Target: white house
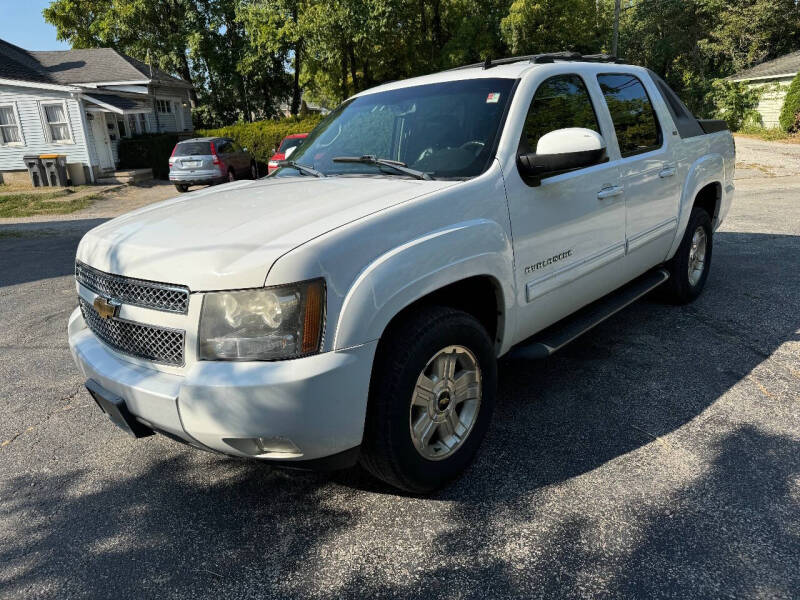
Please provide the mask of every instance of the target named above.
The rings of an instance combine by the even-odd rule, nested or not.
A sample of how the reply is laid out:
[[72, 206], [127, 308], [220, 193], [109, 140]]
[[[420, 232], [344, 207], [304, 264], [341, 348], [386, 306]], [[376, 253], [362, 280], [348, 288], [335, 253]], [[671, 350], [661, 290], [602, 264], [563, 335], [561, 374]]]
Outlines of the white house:
[[28, 178], [23, 155], [66, 154], [72, 177], [90, 182], [115, 169], [118, 160], [117, 147], [120, 139], [144, 133], [193, 131], [190, 100], [191, 84], [109, 48], [56, 51], [27, 51], [0, 39], [0, 182]]
[[768, 128], [778, 127], [779, 116], [782, 109], [788, 86], [800, 70], [800, 50], [758, 65], [730, 76], [728, 80], [746, 83], [749, 88], [768, 88], [763, 91], [757, 110], [761, 117], [763, 125]]

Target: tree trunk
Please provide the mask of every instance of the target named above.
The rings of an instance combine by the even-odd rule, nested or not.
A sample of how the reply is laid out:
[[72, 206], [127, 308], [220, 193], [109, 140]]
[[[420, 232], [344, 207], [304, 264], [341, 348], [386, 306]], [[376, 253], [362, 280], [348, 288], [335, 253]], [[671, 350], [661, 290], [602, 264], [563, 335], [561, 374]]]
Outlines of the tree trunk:
[[291, 113], [296, 116], [299, 111], [301, 103], [301, 97], [302, 93], [300, 87], [299, 81], [301, 65], [302, 41], [298, 41], [295, 46], [293, 88], [291, 106]]
[[346, 99], [349, 95], [348, 90], [347, 78], [348, 76], [347, 69], [348, 71], [347, 59], [347, 55], [343, 47], [340, 54], [341, 58], [341, 78], [342, 96], [342, 100]]
[[[192, 85], [193, 83], [186, 53], [185, 50], [180, 54], [180, 76]], [[198, 98], [194, 85], [190, 90], [190, 98], [192, 107], [196, 107]]]
[[[294, 69], [293, 86], [291, 106], [291, 113], [296, 116], [298, 114], [301, 104], [301, 93], [299, 81], [302, 57], [302, 50], [303, 42], [301, 38], [296, 43], [294, 47]], [[296, 25], [298, 21], [298, 3], [294, 2], [292, 9], [292, 20]]]
[[441, 51], [443, 46], [443, 38], [441, 21], [440, 0], [434, 0], [433, 5], [433, 20], [434, 40], [437, 53]]
[[353, 83], [354, 92], [359, 92], [359, 87], [356, 66], [356, 61], [354, 49], [352, 44], [348, 44], [348, 54], [350, 66], [350, 70]]

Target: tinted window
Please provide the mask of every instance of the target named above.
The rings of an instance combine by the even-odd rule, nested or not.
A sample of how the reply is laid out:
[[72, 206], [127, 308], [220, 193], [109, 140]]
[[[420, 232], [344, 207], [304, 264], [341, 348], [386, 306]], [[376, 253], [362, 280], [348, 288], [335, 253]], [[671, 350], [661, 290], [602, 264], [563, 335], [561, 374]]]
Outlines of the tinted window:
[[288, 138], [283, 141], [279, 149], [279, 152], [284, 153], [290, 148], [298, 147], [303, 142], [303, 138]]
[[[375, 176], [403, 176], [389, 169], [364, 164], [335, 162], [336, 157], [372, 154], [378, 157], [400, 161], [414, 169], [426, 172], [435, 177], [465, 178], [480, 175], [491, 163], [495, 150], [494, 146], [516, 80], [503, 78], [479, 78], [406, 87], [366, 94], [347, 101], [321, 122], [292, 155], [292, 160], [312, 166], [327, 175], [369, 174]], [[276, 176], [297, 176], [297, 170], [282, 168]]]
[[598, 75], [598, 81], [604, 95], [613, 121], [621, 155], [625, 157], [644, 152], [660, 147], [661, 143], [661, 132], [649, 98], [640, 80], [632, 75], [618, 74]]
[[223, 154], [233, 153], [233, 146], [231, 142], [223, 140], [219, 142], [216, 146], [218, 153]]
[[583, 80], [578, 75], [557, 75], [542, 82], [534, 96], [526, 118], [520, 144], [520, 153], [535, 152], [538, 141], [545, 134], [558, 129], [577, 127], [586, 128], [601, 133], [589, 95]]
[[212, 152], [210, 152], [209, 142], [182, 142], [177, 145], [175, 149], [174, 155], [177, 156], [204, 155], [208, 155]]

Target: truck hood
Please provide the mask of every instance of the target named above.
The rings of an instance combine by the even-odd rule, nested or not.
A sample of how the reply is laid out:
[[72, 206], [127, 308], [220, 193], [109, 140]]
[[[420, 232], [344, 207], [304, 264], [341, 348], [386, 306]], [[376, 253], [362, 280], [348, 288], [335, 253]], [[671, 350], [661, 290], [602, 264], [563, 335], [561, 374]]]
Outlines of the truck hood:
[[126, 276], [187, 286], [193, 291], [219, 290], [262, 286], [271, 266], [280, 256], [311, 239], [356, 220], [395, 205], [458, 184], [452, 181], [425, 181], [386, 177], [341, 177], [319, 178], [299, 177], [237, 182], [205, 189], [145, 207], [102, 224], [87, 233], [78, 247], [77, 259], [100, 270]]

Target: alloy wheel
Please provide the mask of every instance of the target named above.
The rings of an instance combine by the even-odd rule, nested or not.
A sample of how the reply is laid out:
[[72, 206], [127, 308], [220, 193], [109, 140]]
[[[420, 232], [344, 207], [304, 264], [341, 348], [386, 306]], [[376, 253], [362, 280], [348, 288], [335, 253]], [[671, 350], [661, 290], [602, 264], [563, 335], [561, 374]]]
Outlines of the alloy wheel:
[[418, 377], [411, 400], [409, 422], [412, 441], [419, 454], [429, 460], [441, 460], [450, 456], [460, 448], [472, 430], [478, 418], [482, 396], [481, 371], [475, 355], [465, 346], [454, 345], [443, 348], [430, 359]]

